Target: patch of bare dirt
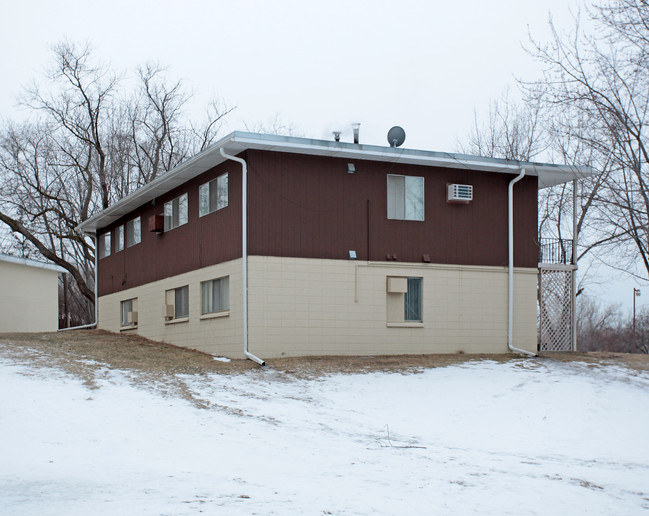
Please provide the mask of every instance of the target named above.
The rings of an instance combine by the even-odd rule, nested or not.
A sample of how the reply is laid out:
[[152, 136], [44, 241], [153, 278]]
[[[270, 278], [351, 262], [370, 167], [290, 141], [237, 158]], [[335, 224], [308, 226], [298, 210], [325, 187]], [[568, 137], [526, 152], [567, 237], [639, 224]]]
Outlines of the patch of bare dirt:
[[[24, 333], [0, 334], [0, 355], [31, 369], [54, 368], [79, 379], [90, 389], [98, 388], [100, 380], [110, 377], [110, 369], [122, 370], [133, 383], [170, 395], [184, 397], [200, 408], [210, 405], [209, 401], [195, 398], [183, 379], [182, 375], [206, 375], [210, 373], [229, 375], [261, 370], [258, 365], [248, 360], [216, 361], [211, 355], [163, 343], [151, 341], [139, 336], [116, 334], [100, 330], [80, 330], [74, 331], [47, 333]], [[267, 368], [279, 373], [275, 378], [296, 379], [308, 379], [338, 373], [398, 372], [404, 374], [415, 374], [429, 368], [460, 364], [472, 361], [489, 360], [498, 362], [521, 361], [521, 356], [511, 354], [485, 355], [452, 354], [408, 355], [353, 357], [310, 357], [271, 359], [267, 361]], [[617, 365], [644, 372], [649, 371], [649, 355], [636, 355], [617, 353], [594, 353], [551, 353], [533, 359], [540, 361], [580, 362], [595, 366]]]

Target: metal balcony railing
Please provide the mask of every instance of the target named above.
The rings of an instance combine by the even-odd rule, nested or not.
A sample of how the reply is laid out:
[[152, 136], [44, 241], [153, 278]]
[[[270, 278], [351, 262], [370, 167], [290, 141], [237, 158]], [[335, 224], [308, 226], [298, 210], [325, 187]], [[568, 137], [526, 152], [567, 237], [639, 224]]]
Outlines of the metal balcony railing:
[[572, 264], [573, 248], [573, 239], [545, 238], [539, 238], [539, 263], [554, 264]]

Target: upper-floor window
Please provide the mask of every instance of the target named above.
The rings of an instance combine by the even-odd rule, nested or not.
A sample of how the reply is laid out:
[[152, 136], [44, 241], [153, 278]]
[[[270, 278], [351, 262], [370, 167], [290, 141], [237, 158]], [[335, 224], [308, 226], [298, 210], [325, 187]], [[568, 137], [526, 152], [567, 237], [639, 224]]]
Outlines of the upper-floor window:
[[127, 246], [130, 247], [137, 244], [141, 242], [141, 217], [136, 217], [136, 218], [128, 222], [126, 232], [126, 238]]
[[212, 212], [228, 206], [228, 174], [226, 173], [211, 181], [200, 185], [199, 190], [199, 216], [203, 216]]
[[111, 255], [111, 234], [112, 233], [108, 232], [103, 234], [98, 237], [98, 246], [99, 258], [103, 258]]
[[387, 211], [389, 219], [424, 221], [424, 177], [392, 175], [388, 175], [387, 196]]
[[115, 233], [115, 251], [116, 253], [124, 249], [124, 227], [125, 226], [121, 225], [116, 228]]
[[164, 204], [164, 230], [167, 231], [187, 223], [188, 221], [188, 195], [186, 193]]

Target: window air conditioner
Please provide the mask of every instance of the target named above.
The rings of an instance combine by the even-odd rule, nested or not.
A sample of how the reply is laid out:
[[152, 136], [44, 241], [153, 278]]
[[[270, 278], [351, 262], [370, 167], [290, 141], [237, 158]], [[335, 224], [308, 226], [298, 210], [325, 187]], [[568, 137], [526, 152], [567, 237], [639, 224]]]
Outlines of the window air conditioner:
[[407, 293], [407, 278], [403, 277], [387, 277], [387, 293]]
[[132, 311], [127, 313], [127, 322], [132, 325], [137, 324], [138, 320], [138, 312], [136, 311]]
[[463, 202], [469, 202], [473, 200], [473, 185], [453, 184], [448, 184], [448, 192], [447, 199], [448, 201]]
[[176, 306], [167, 304], [164, 306], [163, 313], [164, 317], [169, 319], [174, 318], [175, 314], [175, 307]]

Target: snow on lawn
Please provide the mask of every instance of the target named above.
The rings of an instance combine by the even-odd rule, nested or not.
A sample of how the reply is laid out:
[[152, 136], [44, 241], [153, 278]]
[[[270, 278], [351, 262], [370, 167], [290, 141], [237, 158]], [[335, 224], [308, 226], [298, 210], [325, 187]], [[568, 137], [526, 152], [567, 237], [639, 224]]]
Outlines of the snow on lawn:
[[0, 363], [0, 513], [4, 515], [140, 515], [249, 514], [276, 515], [533, 514], [642, 514], [649, 509], [649, 376], [617, 367], [592, 367], [532, 359], [501, 363], [479, 361], [423, 371], [417, 374], [381, 373], [325, 376], [314, 380], [300, 380], [266, 368], [240, 375], [201, 375], [180, 377], [199, 403], [131, 384], [129, 373], [105, 369], [98, 389], [89, 389], [79, 381], [52, 369], [35, 369], [3, 359]]

